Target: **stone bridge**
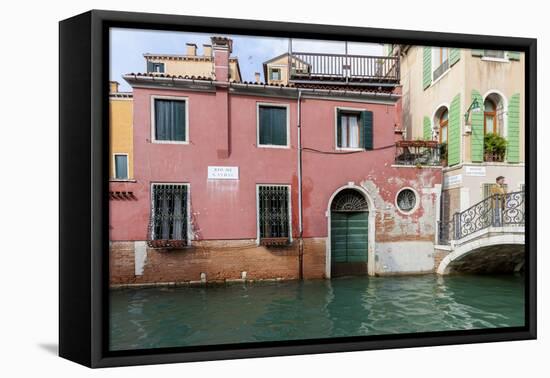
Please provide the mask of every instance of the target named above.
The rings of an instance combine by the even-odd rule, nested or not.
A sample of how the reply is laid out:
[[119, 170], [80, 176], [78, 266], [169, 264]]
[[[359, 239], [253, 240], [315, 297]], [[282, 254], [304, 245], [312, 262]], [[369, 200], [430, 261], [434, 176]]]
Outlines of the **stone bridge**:
[[440, 223], [439, 232], [439, 245], [435, 247], [439, 262], [436, 266], [436, 273], [443, 275], [453, 273], [509, 273], [523, 270], [525, 251], [525, 201], [524, 192], [514, 192], [504, 195], [493, 195], [465, 210], [454, 215], [451, 221]]

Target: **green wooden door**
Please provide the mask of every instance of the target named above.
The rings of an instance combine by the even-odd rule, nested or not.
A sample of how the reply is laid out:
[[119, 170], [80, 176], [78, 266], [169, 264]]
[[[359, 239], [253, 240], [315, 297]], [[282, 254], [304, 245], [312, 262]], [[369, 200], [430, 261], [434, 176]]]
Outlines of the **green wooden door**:
[[368, 211], [352, 212], [342, 212], [332, 211], [331, 216], [331, 276], [354, 274], [367, 274], [368, 229]]

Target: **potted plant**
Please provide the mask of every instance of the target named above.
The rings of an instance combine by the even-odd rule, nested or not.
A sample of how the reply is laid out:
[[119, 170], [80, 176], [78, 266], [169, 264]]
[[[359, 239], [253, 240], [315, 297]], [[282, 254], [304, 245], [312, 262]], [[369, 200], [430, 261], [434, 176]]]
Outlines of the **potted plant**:
[[443, 166], [447, 166], [448, 156], [447, 142], [443, 142], [439, 144], [439, 146], [440, 164]]
[[507, 143], [506, 139], [497, 134], [493, 133], [487, 133], [484, 137], [484, 155], [485, 161], [494, 162], [500, 162], [504, 161], [506, 151]]

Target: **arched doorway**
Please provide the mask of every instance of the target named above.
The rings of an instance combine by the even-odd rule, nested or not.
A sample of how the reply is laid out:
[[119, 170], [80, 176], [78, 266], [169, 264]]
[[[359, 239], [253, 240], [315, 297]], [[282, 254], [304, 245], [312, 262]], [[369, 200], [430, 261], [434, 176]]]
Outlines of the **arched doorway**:
[[330, 224], [331, 242], [331, 277], [346, 275], [360, 275], [368, 273], [368, 244], [369, 222], [369, 208], [368, 203], [364, 195], [357, 190], [351, 188], [347, 188], [340, 191], [333, 199], [331, 205], [331, 220]]

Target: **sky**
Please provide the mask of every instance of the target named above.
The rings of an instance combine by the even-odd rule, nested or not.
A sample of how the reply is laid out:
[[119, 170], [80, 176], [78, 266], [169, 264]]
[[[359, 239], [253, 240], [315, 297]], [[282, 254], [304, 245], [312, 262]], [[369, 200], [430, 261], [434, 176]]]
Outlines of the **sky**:
[[[210, 44], [211, 33], [196, 33], [113, 28], [110, 32], [110, 79], [120, 82], [120, 91], [131, 91], [131, 87], [123, 80], [122, 75], [130, 73], [146, 72], [146, 64], [143, 53], [167, 54], [185, 54], [186, 43], [195, 43], [198, 47], [197, 55], [202, 55], [202, 44]], [[233, 39], [233, 51], [232, 56], [238, 57], [243, 81], [254, 81], [254, 72], [260, 72], [264, 81], [262, 63], [288, 51], [288, 39], [284, 38], [262, 37], [235, 35], [222, 35]], [[334, 41], [304, 40], [292, 39], [292, 51], [309, 52], [338, 53], [345, 53], [345, 43]], [[383, 44], [374, 44], [350, 42], [347, 49], [350, 54], [373, 55], [383, 55]]]

